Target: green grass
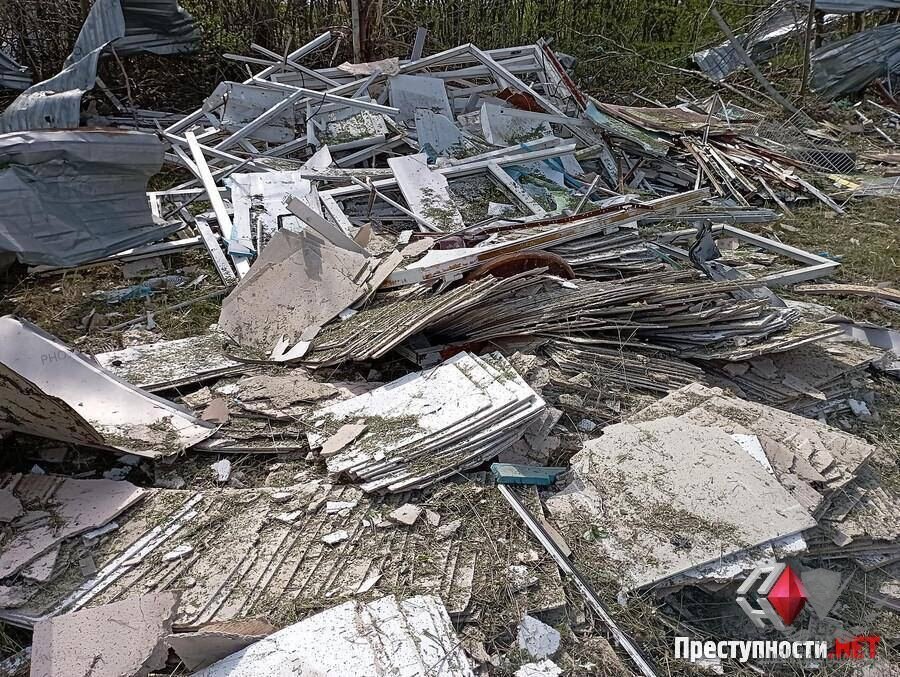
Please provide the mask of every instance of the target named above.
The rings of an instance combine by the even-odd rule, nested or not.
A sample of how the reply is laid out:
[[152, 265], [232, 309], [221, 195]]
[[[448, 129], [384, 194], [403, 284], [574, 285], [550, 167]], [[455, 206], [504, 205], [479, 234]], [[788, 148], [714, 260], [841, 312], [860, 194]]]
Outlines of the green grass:
[[[794, 210], [793, 217], [784, 217], [774, 228], [774, 232], [784, 243], [796, 246], [815, 254], [822, 254], [839, 259], [842, 265], [832, 278], [833, 282], [872, 285], [889, 282], [893, 286], [900, 286], [900, 200], [893, 198], [864, 198], [848, 202], [846, 215], [838, 215], [823, 205], [814, 205]], [[827, 305], [855, 321], [867, 321], [894, 328], [900, 327], [900, 313], [889, 309], [873, 299], [795, 294], [787, 292], [788, 297]]]
[[[111, 305], [91, 297], [91, 292], [125, 287], [140, 280], [124, 280], [118, 263], [69, 271], [58, 277], [10, 277], [0, 283], [0, 314], [14, 314], [30, 321], [65, 342], [87, 351], [103, 351], [121, 347], [121, 335], [125, 329], [110, 331], [110, 327], [146, 315], [148, 310], [154, 313], [154, 319], [162, 336], [167, 339], [183, 338], [204, 333], [209, 325], [218, 321], [221, 301], [215, 298], [205, 299], [175, 311], [167, 311], [168, 306], [199, 297], [222, 287], [221, 282], [205, 250], [196, 249], [180, 255], [165, 258], [166, 271], [150, 273], [146, 276], [173, 274], [180, 269], [189, 282], [203, 274], [207, 275], [201, 284], [157, 292], [148, 299], [129, 301]], [[88, 333], [81, 321], [92, 311], [105, 318]]]

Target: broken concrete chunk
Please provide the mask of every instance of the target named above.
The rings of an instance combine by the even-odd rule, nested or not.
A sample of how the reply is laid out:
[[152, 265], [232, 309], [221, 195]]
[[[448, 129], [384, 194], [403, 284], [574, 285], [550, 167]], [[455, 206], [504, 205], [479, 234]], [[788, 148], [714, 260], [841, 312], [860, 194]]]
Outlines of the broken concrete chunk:
[[325, 458], [332, 456], [342, 450], [354, 441], [368, 429], [367, 423], [356, 423], [354, 424], [346, 424], [340, 427], [336, 433], [324, 441], [321, 448], [320, 455]]
[[562, 669], [557, 666], [553, 661], [546, 659], [536, 663], [528, 663], [523, 665], [514, 673], [515, 677], [559, 677], [562, 673]]
[[426, 521], [433, 527], [438, 527], [441, 521], [441, 517], [438, 513], [428, 509], [425, 510]]
[[525, 615], [519, 625], [518, 632], [518, 646], [531, 656], [538, 659], [544, 659], [553, 655], [559, 648], [561, 637], [560, 633], [550, 626], [531, 616]]
[[864, 421], [871, 420], [873, 417], [871, 412], [866, 402], [849, 398], [847, 401], [852, 413], [857, 417]]
[[525, 590], [537, 584], [539, 580], [537, 576], [533, 574], [529, 568], [522, 564], [517, 565], [509, 565], [506, 569], [510, 587], [514, 590], [519, 591]]
[[231, 475], [231, 461], [227, 459], [222, 459], [208, 466], [213, 472], [217, 481], [221, 483], [228, 481]]
[[201, 414], [201, 419], [211, 423], [221, 425], [227, 423], [230, 417], [227, 404], [223, 398], [215, 398], [208, 404]]
[[333, 532], [323, 535], [321, 539], [323, 542], [329, 545], [335, 545], [348, 539], [350, 534], [345, 530], [338, 530]]
[[448, 539], [454, 535], [462, 525], [461, 520], [454, 520], [438, 527], [435, 532], [437, 537], [442, 540]]
[[394, 522], [408, 526], [412, 526], [423, 512], [423, 508], [419, 506], [408, 503], [389, 513], [388, 517]]

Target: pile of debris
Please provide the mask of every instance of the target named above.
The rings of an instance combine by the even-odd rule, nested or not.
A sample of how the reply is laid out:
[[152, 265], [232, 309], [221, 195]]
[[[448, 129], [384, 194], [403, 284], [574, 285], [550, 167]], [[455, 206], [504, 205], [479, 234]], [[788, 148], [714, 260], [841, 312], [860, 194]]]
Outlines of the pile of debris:
[[[95, 2], [66, 71], [24, 92], [2, 117], [0, 184], [10, 208], [0, 219], [0, 246], [48, 282], [61, 273], [110, 263], [128, 265], [137, 284], [96, 293], [97, 303], [122, 304], [190, 284], [162, 259], [200, 248], [222, 299], [217, 325], [188, 338], [161, 338], [150, 312], [99, 332], [131, 327], [146, 340], [89, 355], [11, 314], [0, 319], [0, 443], [19, 451], [0, 476], [0, 620], [34, 631], [32, 644], [0, 669], [31, 664], [32, 674], [87, 674], [101, 660], [107, 673], [144, 675], [165, 669], [200, 675], [321, 674], [562, 674], [687, 674], [691, 667], [672, 656], [672, 640], [765, 636], [734, 600], [738, 584], [788, 558], [811, 609], [794, 628], [796, 640], [844, 638], [860, 625], [838, 599], [852, 592], [883, 609], [900, 609], [900, 485], [890, 452], [828, 423], [877, 419], [870, 369], [897, 376], [897, 332], [864, 327], [779, 297], [775, 290], [830, 275], [840, 263], [736, 226], [772, 221], [796, 204], [815, 201], [843, 214], [822, 178], [852, 171], [858, 158], [843, 147], [820, 144], [825, 128], [778, 136], [766, 116], [713, 98], [650, 108], [601, 103], [581, 91], [548, 43], [483, 51], [470, 43], [425, 57], [422, 30], [409, 57], [315, 69], [303, 62], [339, 38], [329, 31], [285, 56], [254, 44], [255, 57], [232, 57], [264, 68], [243, 82], [223, 82], [186, 118], [151, 111], [106, 121], [139, 129], [80, 129], [80, 76], [93, 87], [97, 60], [107, 47], [179, 51], [194, 41], [193, 20], [174, 3], [160, 3], [152, 26], [139, 28], [140, 2]], [[165, 164], [188, 180], [167, 190], [147, 192], [147, 181]], [[878, 580], [878, 595], [854, 578], [859, 570]], [[586, 664], [575, 646], [594, 647]]]

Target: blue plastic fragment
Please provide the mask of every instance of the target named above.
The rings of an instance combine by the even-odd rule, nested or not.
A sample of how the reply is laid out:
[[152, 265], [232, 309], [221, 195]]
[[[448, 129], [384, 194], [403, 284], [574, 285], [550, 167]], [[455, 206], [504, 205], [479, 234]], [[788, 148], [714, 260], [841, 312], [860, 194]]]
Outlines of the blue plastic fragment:
[[498, 484], [511, 484], [545, 486], [551, 486], [555, 481], [557, 476], [566, 471], [566, 467], [547, 467], [511, 464], [505, 463], [495, 463], [491, 465], [491, 470]]

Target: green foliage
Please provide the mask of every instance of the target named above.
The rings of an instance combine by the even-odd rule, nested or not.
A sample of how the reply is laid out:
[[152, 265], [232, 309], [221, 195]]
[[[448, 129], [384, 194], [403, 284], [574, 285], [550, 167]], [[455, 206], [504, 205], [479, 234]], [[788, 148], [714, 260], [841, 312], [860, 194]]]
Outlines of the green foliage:
[[[577, 74], [585, 88], [614, 99], [648, 88], [653, 92], [674, 84], [670, 77], [660, 79], [657, 61], [687, 66], [686, 57], [694, 50], [722, 39], [720, 32], [708, 15], [710, 0], [358, 0], [366, 29], [364, 59], [408, 54], [418, 25], [429, 29], [426, 51], [431, 53], [469, 41], [484, 49], [533, 43], [540, 37], [552, 40], [554, 48], [578, 58]], [[313, 66], [324, 66], [351, 59], [350, 0], [181, 0], [203, 29], [203, 38], [197, 55], [178, 57], [135, 56], [123, 60], [137, 104], [155, 109], [186, 110], [194, 107], [221, 79], [245, 79], [244, 65], [221, 59], [224, 53], [250, 54], [250, 43], [254, 42], [280, 52], [300, 46], [325, 30], [339, 30], [344, 36], [336, 49], [323, 50], [307, 61]], [[57, 72], [75, 40], [88, 3], [84, 0], [20, 0], [0, 5], [0, 35], [9, 36], [11, 49], [41, 80]], [[716, 5], [737, 30], [768, 0], [727, 0]], [[100, 75], [121, 95], [126, 91], [118, 64], [106, 59]]]

